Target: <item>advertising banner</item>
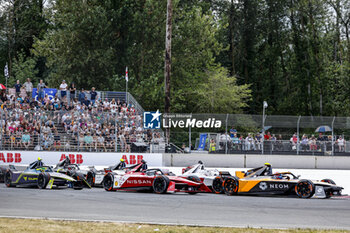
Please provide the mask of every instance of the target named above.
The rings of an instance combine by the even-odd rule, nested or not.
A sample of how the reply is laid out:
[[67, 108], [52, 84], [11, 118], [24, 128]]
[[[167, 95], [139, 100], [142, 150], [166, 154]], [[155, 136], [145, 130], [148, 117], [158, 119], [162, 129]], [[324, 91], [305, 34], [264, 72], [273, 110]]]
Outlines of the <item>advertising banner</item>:
[[162, 166], [162, 154], [158, 153], [105, 153], [83, 152], [66, 152], [26, 151], [0, 151], [0, 165], [7, 165], [11, 164], [16, 165], [26, 165], [36, 160], [39, 156], [45, 164], [50, 165], [54, 165], [65, 158], [67, 156], [69, 156], [72, 163], [75, 163], [81, 165], [108, 166], [113, 165], [119, 163], [120, 159], [123, 158], [128, 166], [134, 165], [142, 161], [142, 159], [146, 161], [149, 166], [153, 167]]
[[[57, 89], [53, 88], [44, 88], [43, 90], [44, 94], [44, 97], [47, 93], [48, 95], [50, 99], [50, 100], [54, 98], [57, 92]], [[38, 95], [37, 88], [33, 88], [32, 97], [33, 99], [38, 100]]]

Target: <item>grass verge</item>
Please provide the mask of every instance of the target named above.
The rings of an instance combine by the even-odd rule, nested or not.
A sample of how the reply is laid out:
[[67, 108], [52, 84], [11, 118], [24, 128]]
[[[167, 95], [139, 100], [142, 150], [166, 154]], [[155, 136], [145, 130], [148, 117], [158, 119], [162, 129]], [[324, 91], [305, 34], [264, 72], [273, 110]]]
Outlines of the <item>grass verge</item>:
[[161, 232], [162, 233], [214, 233], [218, 232], [231, 233], [263, 233], [267, 232], [272, 233], [308, 233], [315, 232], [319, 233], [338, 232], [336, 233], [345, 232], [350, 232], [350, 231], [334, 230], [324, 230], [302, 229], [279, 230], [275, 229], [270, 230], [266, 229], [244, 228], [228, 228], [206, 227], [179, 226], [157, 225], [139, 224], [119, 223], [97, 222], [70, 221], [35, 219], [24, 219], [0, 218], [0, 232], [9, 233], [34, 232], [32, 233], [45, 232], [75, 232], [79, 233], [94, 232], [115, 232], [122, 233], [126, 232], [149, 233]]

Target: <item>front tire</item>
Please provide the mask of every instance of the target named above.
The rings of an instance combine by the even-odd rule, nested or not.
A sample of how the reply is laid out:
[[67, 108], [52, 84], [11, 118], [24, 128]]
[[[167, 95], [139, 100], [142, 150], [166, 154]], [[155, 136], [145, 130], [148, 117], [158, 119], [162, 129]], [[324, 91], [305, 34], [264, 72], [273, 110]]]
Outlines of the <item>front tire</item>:
[[223, 187], [225, 194], [230, 196], [233, 195], [237, 194], [238, 190], [239, 184], [238, 178], [234, 177], [228, 177], [224, 179]]
[[158, 194], [162, 194], [166, 193], [167, 190], [170, 182], [169, 178], [163, 175], [159, 176], [157, 176], [154, 180], [152, 185], [153, 189], [154, 192]]
[[102, 182], [103, 186], [106, 191], [113, 191], [113, 189], [114, 177], [112, 173], [107, 173], [109, 174], [106, 174]]
[[312, 181], [310, 180], [303, 179], [298, 182], [295, 187], [295, 192], [298, 197], [303, 198], [310, 198], [314, 195], [315, 191], [315, 187]]
[[39, 189], [45, 189], [47, 185], [48, 184], [50, 179], [50, 175], [46, 173], [43, 172], [38, 175], [37, 185]]
[[14, 183], [13, 185], [12, 182], [12, 173], [9, 169], [8, 172], [7, 170], [4, 176], [4, 182], [7, 187], [15, 187]]
[[215, 178], [212, 183], [212, 188], [214, 193], [219, 194], [224, 193], [223, 186], [223, 181], [222, 177], [218, 177], [220, 176], [216, 177]]

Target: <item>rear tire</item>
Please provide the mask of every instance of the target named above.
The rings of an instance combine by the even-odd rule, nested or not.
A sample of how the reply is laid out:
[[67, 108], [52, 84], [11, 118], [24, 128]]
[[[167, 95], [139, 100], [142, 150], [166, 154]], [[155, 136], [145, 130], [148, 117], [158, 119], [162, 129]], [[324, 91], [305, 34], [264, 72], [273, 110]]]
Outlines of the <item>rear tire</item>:
[[303, 179], [298, 182], [295, 187], [295, 192], [298, 197], [303, 198], [310, 198], [314, 195], [315, 191], [315, 187], [312, 181], [310, 180]]
[[103, 179], [102, 183], [103, 187], [106, 191], [113, 191], [113, 189], [114, 177], [112, 173], [107, 173]]
[[216, 177], [215, 178], [212, 183], [212, 188], [214, 193], [219, 194], [220, 194], [224, 193], [223, 186], [223, 181], [222, 177], [218, 177], [220, 176]]
[[14, 186], [16, 185], [12, 184], [12, 172], [9, 170], [7, 170], [4, 176], [4, 182], [7, 187], [16, 187]]
[[37, 185], [39, 189], [45, 189], [50, 180], [50, 175], [47, 173], [42, 172], [42, 174], [41, 172], [38, 176]]
[[86, 176], [86, 180], [88, 184], [92, 187], [94, 186], [94, 176], [93, 172], [89, 171]]
[[83, 188], [84, 187], [82, 178], [78, 175], [80, 174], [74, 174], [73, 173], [72, 178], [76, 180], [75, 182], [72, 182], [72, 188], [75, 190], [82, 190]]
[[223, 187], [225, 194], [230, 196], [232, 195], [236, 195], [238, 191], [239, 183], [238, 178], [234, 177], [226, 177], [223, 183]]
[[153, 191], [158, 194], [162, 194], [166, 193], [167, 190], [170, 182], [169, 178], [163, 175], [160, 175], [155, 178], [152, 185]]

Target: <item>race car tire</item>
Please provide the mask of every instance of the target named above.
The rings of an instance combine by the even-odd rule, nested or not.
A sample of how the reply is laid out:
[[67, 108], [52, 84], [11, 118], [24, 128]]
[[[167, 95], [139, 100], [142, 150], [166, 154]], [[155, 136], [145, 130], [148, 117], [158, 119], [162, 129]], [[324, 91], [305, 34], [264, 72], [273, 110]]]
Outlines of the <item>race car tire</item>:
[[92, 187], [94, 186], [94, 176], [93, 172], [89, 171], [88, 171], [86, 175], [86, 180], [88, 184]]
[[314, 195], [315, 191], [315, 187], [313, 182], [311, 180], [303, 179], [296, 184], [295, 188], [295, 192], [298, 197], [303, 198], [310, 198]]
[[323, 182], [335, 185], [337, 184], [331, 179], [326, 178], [326, 179], [321, 180], [321, 182]]
[[158, 194], [162, 194], [166, 193], [169, 186], [170, 181], [169, 178], [163, 175], [160, 175], [155, 178], [152, 185], [153, 191]]
[[47, 173], [43, 172], [38, 175], [37, 185], [39, 189], [45, 189], [50, 180], [50, 175]]
[[77, 181], [72, 182], [72, 188], [75, 190], [82, 190], [84, 186], [83, 183], [83, 177], [81, 177], [78, 173], [74, 173], [72, 176], [72, 178], [76, 180]]
[[223, 183], [223, 187], [225, 194], [230, 196], [233, 195], [237, 194], [238, 190], [239, 184], [238, 178], [234, 177], [226, 177]]
[[213, 180], [212, 185], [212, 189], [214, 193], [219, 194], [224, 193], [223, 186], [223, 181], [222, 177], [218, 177], [220, 176], [216, 177]]
[[12, 172], [9, 170], [7, 170], [4, 176], [4, 182], [7, 187], [15, 187], [15, 186], [12, 182]]
[[193, 195], [197, 194], [198, 192], [198, 188], [195, 186], [189, 186], [188, 189], [188, 194]]
[[113, 189], [114, 177], [112, 173], [107, 173], [104, 177], [102, 182], [103, 188], [107, 191], [113, 191]]
[[192, 176], [188, 176], [187, 179], [193, 181], [197, 183], [202, 183], [201, 179], [197, 176], [195, 175], [190, 175]]

